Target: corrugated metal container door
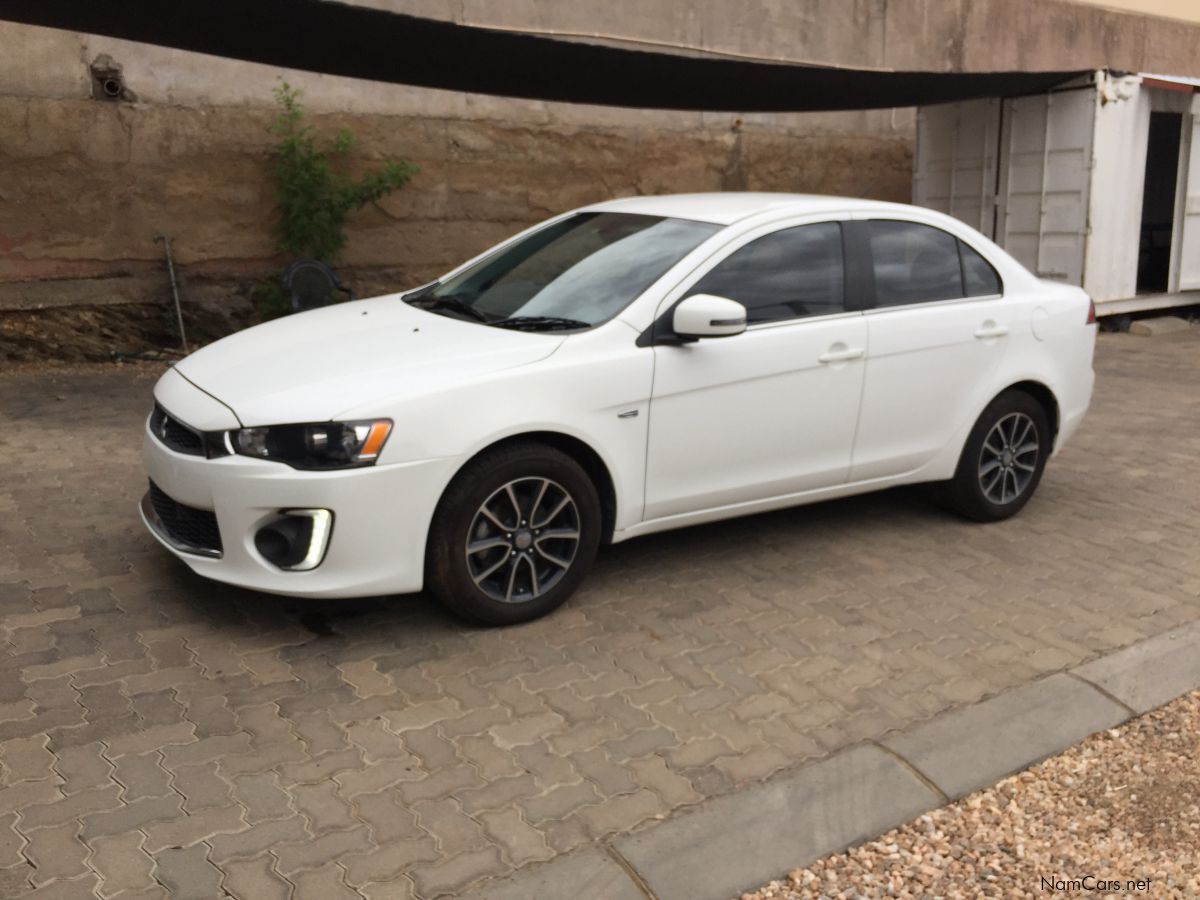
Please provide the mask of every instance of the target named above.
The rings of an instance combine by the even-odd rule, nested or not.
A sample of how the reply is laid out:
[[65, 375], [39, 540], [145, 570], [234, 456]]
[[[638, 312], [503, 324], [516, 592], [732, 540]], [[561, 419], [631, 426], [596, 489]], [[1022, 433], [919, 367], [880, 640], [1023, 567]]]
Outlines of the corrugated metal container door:
[[1038, 276], [1078, 284], [1082, 284], [1088, 221], [1088, 208], [1096, 95], [1094, 87], [1090, 87], [1004, 100], [999, 209], [997, 242]]
[[1184, 199], [1184, 211], [1179, 248], [1179, 290], [1200, 289], [1200, 94], [1193, 98], [1190, 121], [1185, 118], [1185, 128], [1190, 128], [1190, 147], [1186, 172], [1180, 172], [1181, 178], [1186, 178], [1186, 195]]
[[916, 156], [914, 162], [913, 198], [915, 204], [950, 214], [992, 237], [994, 230], [994, 206], [996, 183], [996, 152], [999, 145], [1000, 99], [986, 99], [926, 107], [918, 109]]

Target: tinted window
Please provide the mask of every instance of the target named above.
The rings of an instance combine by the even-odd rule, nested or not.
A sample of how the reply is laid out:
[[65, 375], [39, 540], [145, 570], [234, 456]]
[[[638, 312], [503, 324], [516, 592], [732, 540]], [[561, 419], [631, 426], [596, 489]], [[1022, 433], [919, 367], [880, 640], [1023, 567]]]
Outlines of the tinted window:
[[616, 315], [691, 250], [720, 229], [719, 225], [680, 219], [621, 213], [579, 213], [537, 230], [448, 279], [406, 299], [453, 302], [470, 307], [491, 320], [513, 316], [558, 316], [595, 324]]
[[882, 307], [961, 298], [965, 296], [957, 238], [939, 229], [914, 222], [874, 220], [868, 223], [876, 284], [876, 305]]
[[963, 242], [959, 241], [966, 297], [997, 295], [1003, 293], [1000, 279], [993, 267], [977, 252]]
[[757, 239], [737, 250], [711, 270], [690, 290], [689, 294], [711, 294], [735, 300], [747, 307], [749, 324], [840, 312], [844, 310], [844, 273], [841, 228], [838, 223], [821, 223], [785, 229]]

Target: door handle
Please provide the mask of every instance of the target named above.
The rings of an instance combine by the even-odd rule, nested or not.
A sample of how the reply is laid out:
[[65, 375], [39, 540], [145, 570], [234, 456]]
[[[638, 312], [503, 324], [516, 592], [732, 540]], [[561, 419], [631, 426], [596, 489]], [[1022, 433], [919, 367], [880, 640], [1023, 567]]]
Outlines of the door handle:
[[997, 338], [1007, 335], [1009, 330], [1007, 326], [999, 325], [990, 321], [984, 323], [981, 327], [974, 332], [974, 338], [981, 339]]
[[865, 354], [863, 348], [850, 348], [839, 350], [831, 350], [819, 356], [818, 361], [826, 364], [831, 363], [847, 361], [859, 358]]

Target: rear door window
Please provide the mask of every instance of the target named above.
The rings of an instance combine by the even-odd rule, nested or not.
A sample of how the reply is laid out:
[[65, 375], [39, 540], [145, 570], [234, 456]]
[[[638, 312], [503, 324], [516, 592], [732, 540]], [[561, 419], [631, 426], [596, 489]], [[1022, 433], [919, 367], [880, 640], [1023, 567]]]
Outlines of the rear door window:
[[1002, 282], [994, 267], [978, 252], [953, 235], [938, 228], [920, 223], [895, 220], [871, 220], [867, 223], [875, 280], [876, 307], [885, 307], [997, 295], [1003, 294]]
[[988, 261], [972, 248], [960, 240], [959, 248], [963, 271], [965, 295], [971, 297], [998, 295], [1002, 293], [1002, 285], [998, 274]]

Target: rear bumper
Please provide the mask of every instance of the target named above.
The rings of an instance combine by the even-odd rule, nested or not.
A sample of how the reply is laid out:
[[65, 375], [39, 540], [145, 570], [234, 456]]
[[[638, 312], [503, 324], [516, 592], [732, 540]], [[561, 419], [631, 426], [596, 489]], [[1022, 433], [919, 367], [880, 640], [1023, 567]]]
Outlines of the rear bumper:
[[[439, 496], [458, 466], [455, 459], [437, 459], [332, 472], [297, 471], [286, 465], [236, 455], [214, 459], [176, 453], [165, 446], [146, 428], [143, 441], [144, 464], [151, 481], [172, 500], [198, 510], [212, 510], [220, 535], [220, 553], [202, 552], [175, 537], [158, 517], [148, 495], [141, 503], [142, 519], [155, 538], [197, 573], [215, 580], [270, 593], [317, 598], [334, 598], [413, 592], [422, 588], [426, 536]], [[283, 510], [300, 508], [332, 510], [333, 526], [324, 558], [317, 567], [308, 571], [286, 571], [267, 561], [255, 548], [255, 533]]]

